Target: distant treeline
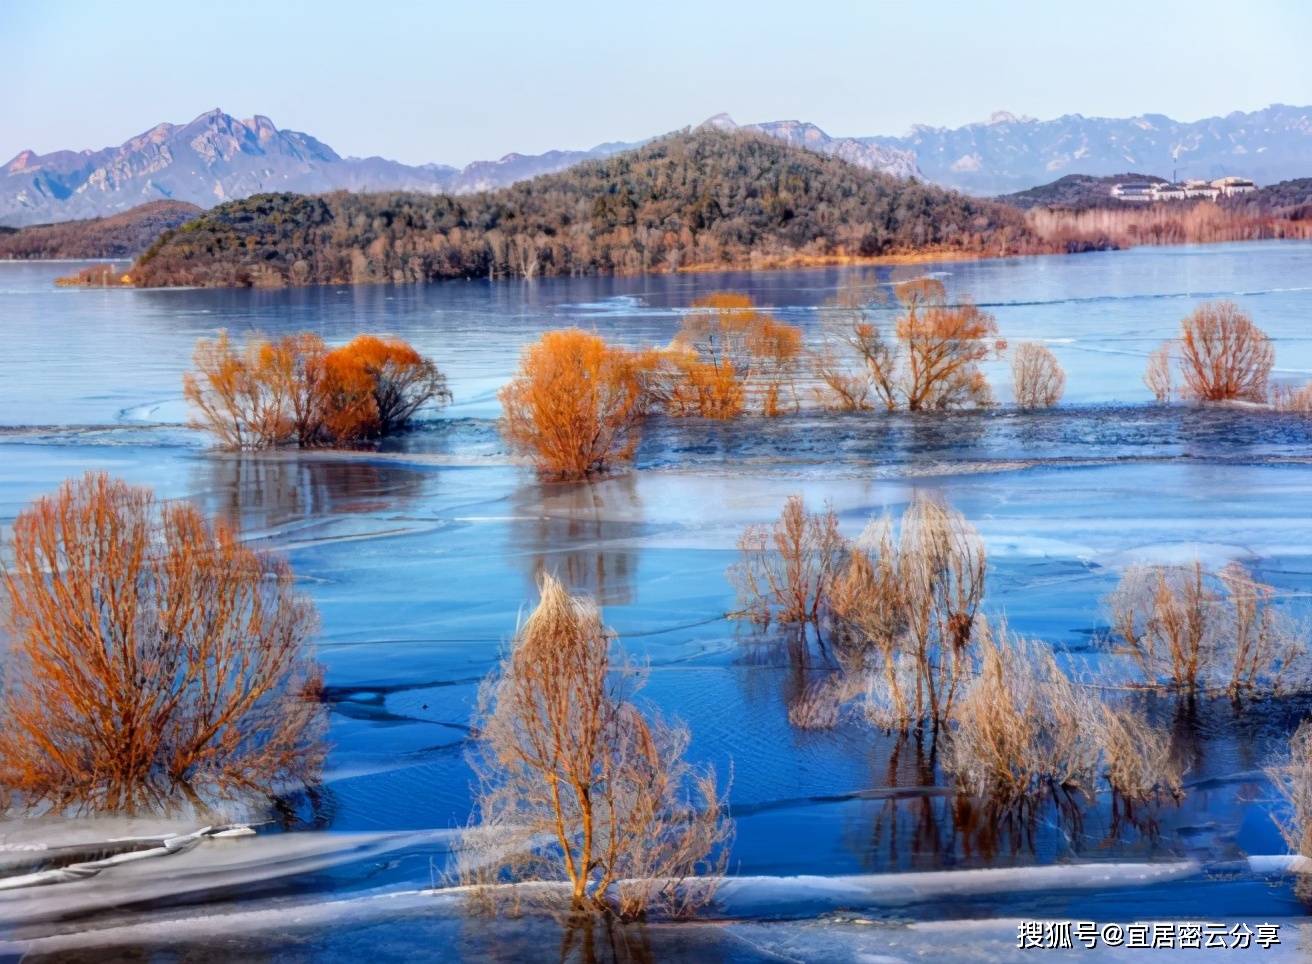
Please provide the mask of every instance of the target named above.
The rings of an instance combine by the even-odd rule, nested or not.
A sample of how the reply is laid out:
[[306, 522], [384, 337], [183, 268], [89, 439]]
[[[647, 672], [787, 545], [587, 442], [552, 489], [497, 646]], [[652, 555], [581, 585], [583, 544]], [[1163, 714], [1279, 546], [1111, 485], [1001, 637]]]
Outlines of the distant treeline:
[[1055, 208], [1034, 208], [1027, 213], [1028, 222], [1037, 235], [1050, 244], [1069, 251], [1169, 244], [1202, 243], [1272, 239], [1312, 239], [1312, 218], [1307, 217], [1308, 206], [1272, 210], [1265, 207], [1256, 194], [1221, 201], [1175, 201], [1144, 205], [1120, 204], [1116, 207], [1104, 207], [1070, 210]]
[[457, 197], [403, 193], [322, 195], [266, 194], [220, 205], [160, 238], [129, 271], [130, 283], [139, 286], [267, 286], [333, 283], [416, 282], [453, 278], [489, 278], [636, 273], [718, 267], [772, 267], [921, 253], [985, 257], [1048, 250], [1017, 209], [877, 173], [754, 134], [703, 129], [664, 138], [638, 149], [489, 193]]
[[202, 209], [190, 203], [171, 201], [155, 201], [135, 207], [125, 212], [107, 217], [9, 229], [0, 228], [0, 259], [55, 259], [132, 258], [146, 250], [164, 232], [177, 227], [200, 214]]

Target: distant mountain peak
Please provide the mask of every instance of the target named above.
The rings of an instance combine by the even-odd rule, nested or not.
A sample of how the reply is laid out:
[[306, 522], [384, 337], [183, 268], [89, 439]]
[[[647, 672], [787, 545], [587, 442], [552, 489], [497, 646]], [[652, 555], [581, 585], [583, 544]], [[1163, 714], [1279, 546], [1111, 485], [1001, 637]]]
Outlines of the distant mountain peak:
[[[406, 165], [377, 156], [344, 158], [309, 134], [281, 128], [261, 113], [240, 121], [216, 107], [183, 124], [160, 123], [117, 146], [98, 150], [22, 151], [0, 169], [0, 224], [19, 225], [112, 215], [145, 202], [167, 197], [204, 206], [271, 190], [315, 194], [334, 190], [466, 193], [492, 189], [639, 146], [642, 142], [605, 142], [589, 150], [551, 151], [538, 155], [508, 154], [497, 161], [477, 161], [459, 169], [441, 164]], [[790, 120], [738, 125], [728, 113], [718, 113], [697, 126], [722, 130], [753, 130], [788, 143], [898, 177], [913, 177], [972, 193], [993, 195], [1027, 189], [1070, 173], [1102, 177], [1134, 168], [1155, 176], [1212, 179], [1232, 173], [1266, 183], [1312, 175], [1312, 107], [1276, 106], [1183, 123], [1156, 113], [1121, 119], [1067, 115], [1044, 121], [997, 110], [988, 121], [950, 128], [916, 125], [904, 136], [836, 137], [808, 121]]]
[[1009, 111], [1003, 110], [997, 110], [992, 113], [987, 121], [988, 125], [993, 126], [1016, 124], [1029, 124], [1038, 122], [1036, 118], [1026, 115], [1017, 115]]
[[730, 131], [738, 129], [739, 126], [727, 112], [720, 112], [705, 120], [697, 127], [702, 128], [711, 128]]

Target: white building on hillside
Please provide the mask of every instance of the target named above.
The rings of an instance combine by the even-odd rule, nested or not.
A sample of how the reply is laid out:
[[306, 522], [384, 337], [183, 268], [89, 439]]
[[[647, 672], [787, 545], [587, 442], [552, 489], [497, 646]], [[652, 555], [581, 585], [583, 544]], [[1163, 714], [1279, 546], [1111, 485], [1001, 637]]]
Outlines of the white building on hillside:
[[1211, 182], [1211, 186], [1217, 189], [1222, 196], [1229, 197], [1250, 193], [1256, 190], [1256, 186], [1253, 181], [1245, 178], [1233, 176], [1227, 176]]
[[1153, 185], [1152, 198], [1156, 201], [1183, 200], [1188, 196], [1184, 185], [1162, 182]]
[[1126, 182], [1114, 184], [1111, 191], [1112, 196], [1123, 202], [1130, 203], [1147, 203], [1154, 200], [1154, 184], [1150, 182]]
[[1220, 190], [1212, 186], [1209, 182], [1202, 180], [1190, 180], [1185, 182], [1185, 195], [1187, 199], [1204, 198], [1211, 200], [1216, 199], [1220, 194]]

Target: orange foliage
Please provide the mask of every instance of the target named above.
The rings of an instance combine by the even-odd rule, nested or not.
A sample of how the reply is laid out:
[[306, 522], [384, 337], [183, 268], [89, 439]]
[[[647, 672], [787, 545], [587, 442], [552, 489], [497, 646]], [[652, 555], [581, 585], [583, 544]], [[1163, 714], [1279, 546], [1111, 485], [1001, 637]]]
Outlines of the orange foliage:
[[893, 290], [902, 310], [894, 325], [893, 338], [886, 335], [871, 309], [887, 301], [882, 292], [847, 287], [827, 309], [831, 317], [826, 346], [812, 355], [813, 371], [823, 386], [817, 393], [827, 407], [848, 411], [867, 410], [880, 403], [890, 412], [904, 405], [909, 411], [991, 405], [992, 392], [977, 364], [991, 354], [1003, 352], [1007, 344], [999, 337], [994, 317], [968, 302], [949, 303], [942, 282], [926, 278], [897, 284]]
[[803, 347], [802, 331], [759, 311], [749, 295], [725, 292], [698, 299], [685, 317], [671, 347], [664, 380], [663, 400], [669, 414], [727, 419], [739, 416], [751, 401], [764, 416], [780, 415], [785, 395], [792, 394], [792, 408], [798, 408], [795, 382]]
[[530, 455], [543, 476], [560, 479], [580, 479], [604, 471], [618, 462], [630, 460], [639, 438], [639, 426], [645, 410], [649, 356], [607, 344], [602, 338], [575, 328], [548, 332], [524, 350], [518, 375], [499, 392], [504, 411], [503, 431], [512, 446]]
[[952, 408], [970, 404], [985, 405], [991, 403], [991, 391], [977, 365], [991, 354], [1005, 350], [1006, 342], [1000, 338], [993, 316], [970, 303], [948, 304], [943, 283], [930, 278], [899, 284], [895, 292], [905, 311], [897, 320], [896, 333], [905, 350], [902, 390], [908, 410]]
[[1268, 377], [1274, 363], [1274, 350], [1269, 339], [1237, 305], [1227, 300], [1202, 304], [1181, 323], [1180, 366], [1186, 392], [1194, 399], [1210, 401], [1240, 399], [1266, 401]]
[[658, 397], [668, 414], [679, 417], [698, 416], [722, 420], [732, 419], [741, 415], [746, 403], [746, 388], [732, 367], [701, 360], [693, 350], [674, 348], [663, 360], [664, 380]]
[[330, 350], [316, 334], [300, 333], [271, 342], [257, 337], [238, 349], [223, 331], [215, 340], [198, 342], [194, 358], [198, 372], [184, 375], [184, 395], [200, 413], [199, 425], [215, 433], [224, 447], [238, 449], [261, 448], [293, 443], [303, 446], [329, 445], [388, 435], [402, 429], [422, 404], [451, 401], [444, 377], [435, 365], [402, 340], [360, 336], [344, 346]]
[[211, 524], [189, 503], [158, 503], [150, 490], [90, 473], [20, 513], [13, 526], [10, 566], [4, 574], [8, 627], [13, 644], [0, 697], [5, 725], [0, 731], [0, 785], [27, 805], [101, 812], [166, 808], [183, 798], [196, 806], [243, 793], [272, 793], [289, 779], [311, 779], [322, 760], [322, 708], [315, 697], [320, 671], [305, 649], [317, 621], [311, 602], [297, 592], [287, 564], [244, 547], [226, 524]]

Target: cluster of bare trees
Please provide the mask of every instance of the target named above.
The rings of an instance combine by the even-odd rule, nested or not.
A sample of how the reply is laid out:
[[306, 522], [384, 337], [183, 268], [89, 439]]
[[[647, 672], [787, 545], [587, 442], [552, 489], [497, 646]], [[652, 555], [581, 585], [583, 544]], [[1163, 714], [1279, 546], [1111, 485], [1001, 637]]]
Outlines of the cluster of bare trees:
[[[843, 537], [833, 511], [809, 512], [799, 496], [788, 499], [777, 523], [749, 527], [739, 541], [741, 560], [729, 571], [743, 601], [739, 614], [762, 629], [776, 624], [791, 641], [814, 637], [827, 659], [789, 708], [790, 721], [802, 728], [831, 728], [848, 712], [894, 731], [928, 732], [941, 744], [943, 765], [965, 792], [996, 801], [1031, 802], [1053, 793], [1089, 797], [1103, 782], [1128, 804], [1180, 794], [1183, 765], [1166, 734], [1134, 708], [1128, 689], [1098, 687], [1069, 673], [1048, 646], [1012, 637], [1004, 625], [988, 623], [981, 612], [987, 568], [986, 548], [963, 516], [941, 502], [919, 494], [896, 520], [887, 516], [868, 525], [855, 541]], [[1212, 687], [1238, 697], [1277, 692], [1307, 684], [1306, 644], [1275, 602], [1275, 592], [1236, 563], [1214, 572], [1195, 566], [1132, 568], [1109, 600], [1109, 617], [1120, 647], [1147, 686], [1191, 695]]]
[[1306, 647], [1288, 616], [1276, 607], [1274, 588], [1255, 579], [1240, 563], [1233, 562], [1214, 572], [1197, 561], [1188, 565], [1135, 567], [1127, 570], [1109, 600], [1110, 621], [1122, 653], [1131, 657], [1145, 683], [1191, 693], [1218, 684], [1232, 695], [1279, 691], [1282, 687], [1306, 682]]
[[738, 542], [742, 558], [729, 572], [742, 600], [741, 615], [762, 628], [773, 622], [804, 632], [808, 626], [829, 636], [849, 676], [860, 680], [865, 714], [882, 725], [902, 729], [924, 724], [935, 730], [951, 718], [954, 700], [973, 665], [973, 646], [987, 568], [986, 551], [976, 531], [958, 512], [928, 496], [918, 494], [896, 522], [889, 516], [872, 522], [855, 542], [843, 538], [831, 511], [809, 514], [799, 496], [790, 498], [775, 525], [749, 527]]
[[1179, 797], [1183, 768], [1173, 754], [1169, 736], [1126, 705], [1115, 705], [1082, 681], [1073, 679], [1059, 664], [1050, 646], [1009, 636], [1004, 624], [995, 628], [981, 621], [978, 668], [956, 708], [944, 750], [943, 765], [964, 790], [978, 797], [1009, 804], [1035, 801], [1054, 793], [1090, 797], [1103, 782], [1125, 801], [1147, 802], [1161, 795]]
[[12, 642], [0, 691], [0, 788], [19, 806], [99, 812], [158, 810], [189, 804], [202, 811], [225, 799], [275, 794], [296, 782], [314, 781], [322, 759], [324, 714], [317, 695], [320, 673], [307, 648], [317, 623], [313, 605], [296, 589], [291, 569], [278, 558], [243, 547], [232, 528], [208, 521], [190, 504], [159, 502], [150, 491], [92, 473], [39, 500], [15, 519], [4, 578], [7, 623]]
[[550, 887], [532, 892], [502, 884], [563, 882], [571, 913], [598, 912], [632, 920], [654, 912], [672, 916], [689, 916], [709, 901], [725, 865], [731, 828], [713, 770], [690, 767], [683, 758], [690, 737], [684, 727], [668, 724], [633, 701], [642, 679], [638, 668], [612, 652], [615, 642], [592, 601], [570, 595], [551, 575], [542, 576], [539, 604], [517, 632], [511, 652], [481, 688], [472, 763], [478, 779], [475, 817], [458, 857], [458, 875], [489, 908], [539, 895], [556, 904], [562, 892]]
[[[695, 301], [668, 347], [628, 350], [577, 330], [550, 332], [525, 349], [517, 375], [502, 392], [504, 434], [515, 448], [527, 454], [545, 477], [580, 480], [632, 458], [643, 418], [650, 414], [728, 420], [750, 413], [771, 417], [801, 409], [801, 384], [810, 379], [827, 408], [854, 411], [875, 409], [925, 411], [991, 405], [992, 393], [978, 363], [1005, 349], [992, 316], [972, 305], [948, 303], [941, 282], [924, 279], [896, 286], [901, 312], [886, 336], [858, 291], [845, 295], [842, 308], [834, 310], [824, 346], [808, 352], [801, 329], [781, 321], [740, 293], [717, 293]], [[1059, 400], [1066, 378], [1052, 353], [1038, 344], [1025, 344], [1017, 355], [1014, 374], [1018, 403], [1027, 408], [1051, 406]]]
[[198, 413], [197, 426], [211, 431], [225, 448], [248, 449], [294, 444], [303, 447], [346, 444], [393, 434], [405, 427], [422, 406], [450, 402], [445, 377], [432, 362], [402, 340], [363, 335], [342, 346], [330, 349], [319, 336], [305, 331], [272, 341], [256, 337], [237, 347], [223, 331], [213, 340], [201, 339], [194, 354], [195, 371], [184, 375], [184, 395]]

